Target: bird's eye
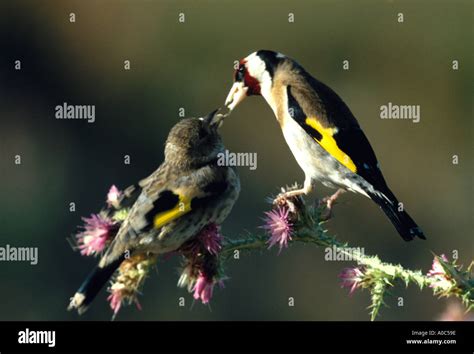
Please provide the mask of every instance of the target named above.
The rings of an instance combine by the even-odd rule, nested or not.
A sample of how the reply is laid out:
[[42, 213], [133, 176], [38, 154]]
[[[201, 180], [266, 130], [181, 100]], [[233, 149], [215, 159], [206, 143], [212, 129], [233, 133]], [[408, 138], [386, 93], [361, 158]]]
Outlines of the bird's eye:
[[245, 72], [245, 65], [240, 65], [238, 69], [235, 74], [235, 81], [242, 81], [244, 80]]

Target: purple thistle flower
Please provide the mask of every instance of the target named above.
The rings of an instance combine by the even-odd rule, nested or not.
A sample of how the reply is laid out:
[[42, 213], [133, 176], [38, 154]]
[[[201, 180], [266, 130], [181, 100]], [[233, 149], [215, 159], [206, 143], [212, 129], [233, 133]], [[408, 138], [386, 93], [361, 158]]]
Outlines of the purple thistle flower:
[[[432, 267], [430, 270], [427, 274], [429, 276], [444, 275], [446, 274], [445, 270], [442, 265], [439, 261], [438, 257], [435, 256], [433, 260]], [[449, 262], [447, 258], [443, 253], [440, 257], [444, 262]]]
[[207, 304], [212, 297], [215, 284], [223, 285], [222, 279], [217, 281], [218, 269], [218, 255], [222, 248], [223, 237], [220, 233], [220, 226], [214, 223], [211, 223], [200, 230], [195, 237], [190, 240], [180, 247], [179, 252], [186, 258], [186, 263], [183, 268], [182, 273], [178, 281], [178, 286], [187, 288], [189, 292], [194, 292], [193, 296], [196, 300], [200, 299], [203, 304]]
[[291, 237], [293, 229], [292, 227], [293, 225], [289, 220], [289, 209], [284, 207], [278, 207], [278, 208], [265, 213], [266, 217], [264, 218], [265, 224], [261, 227], [270, 233], [270, 237], [267, 243], [269, 243], [269, 248], [279, 243], [280, 253], [283, 247], [288, 247], [288, 241], [292, 239]]
[[202, 273], [200, 273], [195, 284], [193, 289], [194, 293], [193, 297], [197, 300], [199, 299], [201, 300], [203, 304], [208, 304], [212, 296], [214, 284], [212, 280], [208, 280], [206, 276]]
[[111, 285], [108, 289], [109, 295], [107, 298], [113, 311], [113, 319], [117, 315], [123, 304], [128, 304], [135, 303], [138, 309], [143, 310], [137, 298], [137, 296], [147, 274], [157, 259], [153, 256], [142, 254], [137, 254], [137, 255], [127, 258], [123, 261], [118, 269], [118, 271], [111, 281]]
[[[130, 301], [130, 296], [129, 291], [123, 283], [117, 283], [112, 285], [113, 286], [109, 289], [110, 293], [106, 300], [110, 302], [110, 306], [113, 312], [113, 317], [114, 319], [121, 308], [124, 301], [127, 299]], [[137, 298], [132, 298], [133, 302], [135, 302], [137, 309], [141, 311], [142, 307]]]
[[202, 245], [209, 253], [213, 255], [217, 255], [220, 251], [222, 247], [222, 241], [223, 237], [220, 233], [220, 227], [214, 223], [212, 223], [203, 228], [197, 237]]
[[340, 280], [341, 278], [341, 287], [344, 288], [350, 288], [350, 290], [349, 294], [352, 295], [356, 289], [360, 287], [361, 285], [364, 274], [362, 269], [357, 267], [353, 267], [355, 268], [345, 268], [339, 275]]
[[192, 290], [194, 293], [193, 297], [197, 300], [200, 299], [203, 304], [209, 303], [212, 297], [213, 293], [214, 285], [217, 283], [220, 287], [224, 287], [223, 280], [216, 281], [213, 279], [211, 279], [202, 272], [199, 272], [199, 274], [195, 284]]
[[90, 218], [82, 218], [85, 223], [83, 231], [76, 235], [77, 243], [81, 254], [86, 256], [95, 255], [103, 251], [109, 241], [115, 236], [116, 224], [113, 220], [98, 214], [92, 214]]
[[107, 197], [106, 201], [109, 207], [112, 206], [118, 209], [120, 205], [119, 200], [122, 195], [122, 192], [114, 185], [112, 185], [107, 195]]
[[435, 256], [433, 260], [432, 267], [426, 275], [434, 281], [430, 285], [431, 288], [439, 288], [445, 290], [447, 290], [451, 288], [453, 284], [452, 283], [449, 276], [446, 272], [442, 264], [440, 263], [439, 258], [445, 262], [450, 262], [444, 254], [439, 257]]
[[111, 294], [107, 297], [107, 301], [111, 302], [110, 303], [110, 306], [113, 312], [113, 316], [115, 317], [117, 313], [118, 313], [121, 307], [123, 299], [122, 292], [122, 288], [112, 286], [110, 290]]

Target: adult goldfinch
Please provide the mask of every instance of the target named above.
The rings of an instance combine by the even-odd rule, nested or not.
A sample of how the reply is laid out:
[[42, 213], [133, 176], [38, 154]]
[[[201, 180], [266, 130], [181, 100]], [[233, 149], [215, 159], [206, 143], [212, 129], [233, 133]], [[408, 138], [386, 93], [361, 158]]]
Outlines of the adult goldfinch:
[[157, 170], [140, 182], [141, 192], [121, 226], [116, 236], [97, 266], [87, 278], [71, 300], [69, 309], [77, 309], [79, 313], [83, 313], [100, 290], [124, 260], [126, 252], [135, 255], [139, 254], [158, 255], [176, 250], [209, 224], [221, 224], [229, 214], [239, 194], [240, 188], [239, 178], [234, 168], [217, 165], [218, 154], [224, 152], [224, 146], [217, 131], [223, 116], [214, 112], [204, 118], [189, 118], [181, 120], [172, 128], [167, 139], [165, 149], [165, 160]]
[[234, 83], [227, 97], [225, 104], [231, 111], [246, 97], [252, 95], [261, 95], [271, 107], [280, 125], [287, 143], [305, 175], [304, 188], [283, 193], [276, 199], [288, 198], [310, 192], [317, 180], [329, 187], [338, 188], [338, 192], [327, 200], [329, 210], [336, 197], [343, 191], [347, 190], [364, 195], [379, 205], [391, 221], [403, 239], [409, 241], [417, 236], [424, 239], [423, 233], [413, 220], [404, 210], [386, 184], [375, 155], [369, 142], [349, 108], [333, 90], [313, 77], [298, 63], [282, 54], [267, 50], [259, 50], [242, 59], [235, 73]]

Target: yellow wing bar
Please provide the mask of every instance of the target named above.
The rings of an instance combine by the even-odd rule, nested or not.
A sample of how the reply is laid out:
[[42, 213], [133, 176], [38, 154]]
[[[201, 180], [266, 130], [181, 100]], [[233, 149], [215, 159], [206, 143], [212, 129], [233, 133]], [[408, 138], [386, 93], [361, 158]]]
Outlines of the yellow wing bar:
[[349, 156], [340, 149], [336, 141], [333, 136], [337, 130], [334, 128], [325, 128], [314, 118], [306, 118], [305, 123], [309, 126], [317, 131], [322, 137], [320, 141], [316, 140], [324, 149], [338, 161], [343, 165], [356, 174], [357, 169], [356, 166]]
[[172, 209], [162, 212], [158, 214], [154, 217], [153, 222], [155, 228], [160, 228], [165, 225], [177, 218], [187, 213], [191, 210], [191, 200], [185, 196], [179, 195], [179, 202]]

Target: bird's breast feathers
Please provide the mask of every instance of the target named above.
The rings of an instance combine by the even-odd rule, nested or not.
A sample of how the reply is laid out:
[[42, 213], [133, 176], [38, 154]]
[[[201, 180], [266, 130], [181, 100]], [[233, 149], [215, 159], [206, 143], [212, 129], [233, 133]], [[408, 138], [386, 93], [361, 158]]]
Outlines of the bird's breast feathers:
[[[341, 149], [334, 136], [339, 130], [335, 127], [327, 127], [323, 126], [316, 116], [307, 115], [303, 110], [294, 97], [291, 92], [291, 87], [287, 87], [282, 87], [278, 90], [274, 91], [273, 102], [278, 101], [278, 105], [275, 105], [274, 111], [280, 124], [286, 140], [301, 167], [305, 170], [303, 164], [309, 163], [314, 164], [314, 161], [307, 161], [315, 158], [319, 160], [323, 158], [328, 154], [353, 173], [357, 172], [357, 167], [348, 154]], [[315, 156], [307, 156], [311, 151]]]
[[315, 180], [319, 180], [323, 181], [332, 179], [330, 175], [338, 166], [337, 162], [318, 144], [314, 140], [310, 135], [308, 135], [300, 125], [290, 117], [283, 118], [282, 131], [288, 145], [300, 167], [301, 167], [307, 177], [310, 177]]
[[[273, 109], [281, 126], [285, 139], [297, 161], [307, 177], [319, 181], [329, 186], [343, 187], [363, 193], [354, 183], [355, 177], [363, 183], [371, 184], [378, 179], [379, 173], [375, 156], [365, 136], [358, 126], [341, 129], [329, 123], [324, 106], [318, 107], [324, 103], [317, 101], [312, 93], [297, 90], [290, 86], [282, 86], [278, 90], [274, 90], [273, 101], [278, 103]], [[378, 178], [372, 178], [372, 174]]]

